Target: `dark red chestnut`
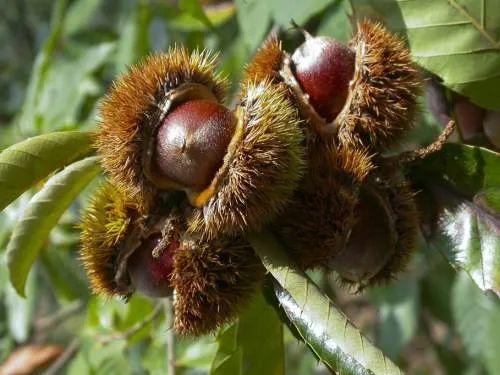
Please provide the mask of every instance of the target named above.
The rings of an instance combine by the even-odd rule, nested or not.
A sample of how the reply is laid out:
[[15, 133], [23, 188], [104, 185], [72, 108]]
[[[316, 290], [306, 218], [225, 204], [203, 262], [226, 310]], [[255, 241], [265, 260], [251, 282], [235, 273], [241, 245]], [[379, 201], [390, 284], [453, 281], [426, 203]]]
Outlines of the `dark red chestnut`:
[[347, 99], [349, 88], [349, 82], [353, 78], [355, 66], [355, 53], [348, 47], [328, 37], [313, 37], [306, 34], [306, 40], [300, 47], [296, 49], [292, 56], [295, 76], [302, 89], [309, 97], [309, 101], [318, 114], [328, 121], [332, 121], [339, 113], [342, 109]]
[[128, 261], [128, 271], [132, 284], [137, 291], [151, 297], [166, 297], [172, 295], [173, 290], [170, 280], [173, 269], [173, 255], [180, 245], [177, 241], [172, 241], [166, 248], [162, 250], [158, 258], [153, 257], [153, 251], [161, 240], [161, 234], [157, 233], [147, 238], [137, 250], [133, 253]]
[[187, 190], [201, 191], [208, 186], [223, 163], [223, 159], [236, 127], [237, 121], [236, 117], [230, 110], [214, 101], [206, 100], [190, 100], [179, 105], [169, 112], [159, 128], [156, 140], [154, 161], [157, 169], [162, 177]]

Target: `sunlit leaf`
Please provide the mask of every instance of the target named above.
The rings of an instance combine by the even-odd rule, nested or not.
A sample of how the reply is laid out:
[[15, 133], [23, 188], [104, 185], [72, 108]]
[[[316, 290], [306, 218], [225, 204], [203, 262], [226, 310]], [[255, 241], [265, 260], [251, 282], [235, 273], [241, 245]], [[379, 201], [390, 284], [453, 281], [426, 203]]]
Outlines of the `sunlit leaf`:
[[51, 230], [57, 223], [62, 214], [81, 191], [100, 171], [100, 166], [98, 162], [98, 157], [89, 157], [71, 164], [63, 170], [49, 179], [42, 189], [34, 195], [25, 211], [14, 228], [7, 250], [7, 259], [11, 283], [19, 294], [23, 296], [26, 279], [31, 267], [43, 246]]
[[477, 147], [449, 144], [440, 152], [432, 156], [415, 168], [415, 176], [432, 196], [433, 202], [428, 210], [435, 211], [435, 217], [431, 226], [432, 231], [427, 236], [432, 246], [443, 252], [454, 267], [464, 269], [482, 290], [491, 290], [500, 294], [500, 212], [495, 209], [494, 198], [500, 191], [500, 157], [497, 153]]
[[221, 375], [256, 374], [277, 375], [284, 374], [284, 353], [282, 324], [274, 309], [267, 304], [261, 293], [257, 293], [246, 310], [242, 313], [237, 322], [228, 327], [224, 327], [219, 333], [217, 340], [219, 344], [219, 348], [212, 364], [211, 375]]
[[426, 69], [442, 78], [445, 85], [465, 96], [470, 97], [473, 102], [485, 108], [500, 109], [500, 28], [500, 0], [351, 0], [357, 19], [367, 16], [387, 22], [390, 29], [406, 34], [415, 60]]
[[303, 340], [323, 363], [333, 370], [343, 374], [401, 374], [400, 369], [366, 338], [326, 296], [322, 294], [316, 285], [302, 272], [293, 266], [284, 249], [270, 233], [261, 233], [248, 235], [250, 242], [268, 270], [280, 285], [277, 290], [277, 297], [291, 323], [295, 325]]
[[47, 176], [52, 172], [82, 157], [91, 151], [92, 140], [89, 132], [67, 132], [51, 133], [34, 137], [13, 145], [4, 150], [0, 154], [0, 211], [21, 194], [35, 184]]

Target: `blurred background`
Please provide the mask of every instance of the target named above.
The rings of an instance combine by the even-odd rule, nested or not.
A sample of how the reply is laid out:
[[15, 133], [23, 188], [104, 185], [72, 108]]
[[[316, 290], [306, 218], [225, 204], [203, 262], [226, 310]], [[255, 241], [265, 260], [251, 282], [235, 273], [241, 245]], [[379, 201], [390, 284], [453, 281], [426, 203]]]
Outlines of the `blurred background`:
[[[244, 66], [272, 27], [281, 29], [286, 48], [299, 44], [302, 36], [291, 28], [291, 19], [311, 32], [347, 41], [352, 33], [350, 16], [354, 13], [348, 1], [297, 1], [275, 0], [199, 1], [56, 0], [0, 0], [0, 149], [31, 136], [53, 131], [96, 128], [99, 101], [114, 78], [151, 51], [164, 51], [177, 42], [191, 48], [220, 50], [220, 68], [232, 83], [230, 101], [238, 89], [237, 83]], [[127, 304], [90, 295], [86, 279], [78, 260], [78, 216], [94, 183], [71, 207], [54, 230], [29, 278], [26, 299], [19, 298], [8, 282], [4, 253], [11, 229], [33, 192], [27, 192], [0, 214], [0, 374], [7, 373], [14, 360], [29, 373], [49, 368], [49, 373], [86, 374], [165, 374], [167, 370], [167, 332], [171, 323], [161, 303], [135, 295]], [[410, 374], [500, 374], [499, 337], [500, 317], [500, 308], [497, 302], [481, 292], [468, 277], [454, 271], [439, 253], [421, 240], [421, 250], [400, 280], [387, 287], [373, 289], [362, 294], [353, 294], [339, 287], [334, 277], [312, 276], [363, 332]], [[446, 96], [441, 87], [430, 80], [418, 126], [409, 136], [403, 147], [411, 148], [434, 139], [449, 116]], [[194, 339], [175, 338], [175, 359], [177, 374], [204, 374], [209, 372], [217, 349], [215, 335]], [[286, 374], [323, 374], [328, 372], [303, 345], [285, 329]], [[480, 124], [470, 137], [471, 143], [486, 142]], [[455, 141], [469, 137], [462, 126], [462, 134], [455, 135]]]

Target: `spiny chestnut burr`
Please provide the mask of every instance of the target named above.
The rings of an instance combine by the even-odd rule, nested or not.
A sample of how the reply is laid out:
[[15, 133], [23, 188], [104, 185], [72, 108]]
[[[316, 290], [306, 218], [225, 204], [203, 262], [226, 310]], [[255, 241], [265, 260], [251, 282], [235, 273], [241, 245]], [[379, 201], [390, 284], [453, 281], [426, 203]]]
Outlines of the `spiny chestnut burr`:
[[301, 176], [303, 163], [302, 134], [297, 113], [286, 93], [263, 82], [247, 87], [239, 105], [233, 112], [222, 105], [226, 82], [215, 74], [215, 60], [207, 53], [188, 53], [184, 48], [173, 48], [165, 54], [150, 56], [117, 81], [103, 103], [101, 124], [98, 134], [98, 146], [103, 158], [103, 165], [118, 188], [134, 198], [147, 210], [156, 197], [175, 190], [184, 191], [191, 205], [198, 209], [194, 222], [198, 232], [202, 231], [214, 239], [220, 233], [233, 235], [245, 230], [255, 229], [268, 222], [286, 205]]
[[323, 37], [311, 37], [306, 33], [306, 41], [291, 56], [282, 50], [279, 40], [274, 36], [267, 40], [247, 68], [244, 82], [270, 77], [275, 82], [284, 82], [289, 88], [302, 115], [312, 127], [314, 132], [335, 137], [338, 143], [346, 145], [361, 145], [377, 152], [383, 151], [398, 141], [402, 134], [413, 125], [417, 109], [417, 98], [421, 90], [420, 74], [411, 59], [409, 51], [402, 41], [379, 24], [368, 21], [363, 21], [358, 24], [357, 31], [352, 40], [346, 46], [332, 39]]
[[[157, 297], [168, 296], [172, 294], [170, 279], [172, 271], [173, 255], [178, 250], [178, 242], [173, 239], [168, 243], [161, 245], [161, 228], [148, 228], [148, 218], [137, 211], [140, 206], [120, 192], [111, 183], [104, 183], [95, 193], [89, 205], [82, 216], [81, 226], [81, 258], [90, 280], [92, 289], [97, 293], [109, 296], [126, 296], [136, 291], [151, 296]], [[157, 258], [153, 256], [155, 250], [161, 254]]]
[[361, 284], [368, 281], [382, 270], [392, 256], [395, 249], [397, 238], [395, 227], [395, 218], [388, 199], [384, 196], [365, 189], [360, 194], [358, 203], [354, 209], [356, 213], [355, 222], [346, 239], [345, 244], [339, 253], [333, 256], [329, 261], [330, 267], [339, 274], [341, 278], [349, 282]]
[[180, 209], [175, 205], [168, 209], [158, 206], [143, 215], [139, 215], [136, 204], [107, 182], [97, 190], [82, 218], [81, 229], [81, 257], [94, 291], [101, 295], [127, 297], [136, 292], [156, 298], [174, 295], [175, 326], [178, 333], [186, 335], [197, 335], [211, 332], [222, 325], [235, 319], [255, 291], [263, 277], [263, 267], [251, 248], [241, 237], [220, 237], [212, 240], [202, 239], [202, 234], [189, 232]]
[[219, 104], [223, 101], [226, 90], [226, 81], [215, 73], [215, 56], [206, 52], [194, 52], [190, 54], [182, 47], [174, 47], [164, 54], [156, 54], [149, 56], [133, 67], [115, 82], [102, 103], [100, 127], [97, 133], [97, 147], [102, 156], [102, 164], [113, 182], [119, 189], [135, 199], [147, 210], [157, 195], [159, 190], [173, 188], [190, 190], [192, 186], [183, 186], [181, 181], [170, 180], [157, 171], [158, 163], [154, 162], [158, 155], [156, 149], [159, 129], [173, 109], [184, 103], [195, 100], [206, 100]]
[[[337, 269], [345, 282], [362, 286], [390, 280], [404, 267], [415, 248], [418, 219], [413, 194], [402, 169], [406, 161], [423, 157], [439, 149], [449, 135], [453, 125], [449, 125], [437, 141], [430, 146], [402, 156], [401, 162], [384, 158], [379, 154], [395, 144], [415, 120], [417, 98], [421, 85], [420, 76], [405, 44], [378, 24], [365, 21], [359, 23], [356, 34], [346, 47], [330, 39], [314, 38], [306, 34], [306, 42], [291, 56], [282, 50], [280, 40], [275, 35], [266, 40], [246, 69], [243, 84], [269, 79], [275, 86], [285, 86], [304, 122], [307, 171], [292, 200], [278, 220], [273, 223], [273, 229], [285, 243], [293, 258], [302, 269], [320, 268], [326, 270]], [[378, 224], [371, 236], [366, 236], [366, 223], [375, 218]], [[322, 86], [332, 77], [337, 77], [338, 81]], [[367, 185], [377, 186], [374, 193]]]

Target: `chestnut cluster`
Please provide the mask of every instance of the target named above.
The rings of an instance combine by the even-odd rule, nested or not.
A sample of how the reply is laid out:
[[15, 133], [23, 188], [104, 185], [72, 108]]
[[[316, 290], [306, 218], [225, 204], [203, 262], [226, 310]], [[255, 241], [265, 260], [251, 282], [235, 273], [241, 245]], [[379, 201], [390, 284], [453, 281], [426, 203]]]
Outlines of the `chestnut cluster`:
[[343, 45], [329, 38], [306, 35], [306, 41], [291, 55], [284, 51], [277, 37], [269, 37], [247, 67], [236, 107], [231, 110], [224, 105], [226, 81], [216, 73], [215, 58], [209, 53], [189, 52], [177, 46], [166, 53], [149, 56], [116, 81], [103, 102], [97, 144], [108, 179], [96, 192], [82, 219], [82, 258], [94, 290], [105, 295], [126, 297], [136, 291], [155, 297], [174, 295], [175, 327], [181, 334], [200, 334], [209, 332], [235, 317], [263, 279], [263, 267], [244, 237], [246, 232], [269, 226], [287, 245], [292, 259], [303, 269], [320, 268], [337, 271], [344, 280], [361, 286], [389, 279], [403, 267], [415, 245], [417, 215], [412, 192], [398, 162], [381, 156], [413, 124], [420, 87], [420, 77], [403, 43], [378, 24], [363, 22], [349, 45]]

